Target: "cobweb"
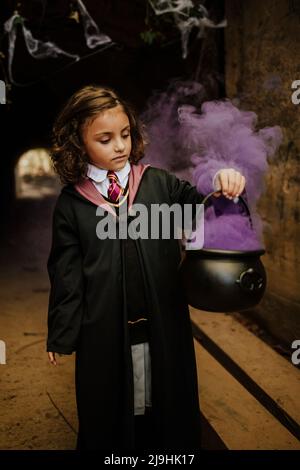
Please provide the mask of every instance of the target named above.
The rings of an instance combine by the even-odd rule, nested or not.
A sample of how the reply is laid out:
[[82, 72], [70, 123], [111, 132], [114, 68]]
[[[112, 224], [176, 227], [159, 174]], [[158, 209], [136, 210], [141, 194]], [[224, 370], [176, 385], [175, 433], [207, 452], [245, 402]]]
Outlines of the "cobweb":
[[168, 13], [173, 13], [175, 23], [181, 34], [182, 50], [182, 56], [185, 60], [188, 54], [188, 43], [190, 34], [193, 28], [198, 28], [198, 33], [197, 37], [203, 37], [205, 33], [205, 28], [219, 28], [228, 26], [226, 19], [218, 23], [214, 23], [209, 17], [208, 10], [201, 4], [195, 6], [192, 0], [148, 0], [156, 15], [160, 15]]
[[34, 38], [28, 28], [24, 24], [24, 18], [17, 13], [15, 13], [4, 23], [4, 29], [7, 34], [9, 39], [8, 50], [8, 70], [9, 78], [12, 83], [15, 83], [12, 74], [12, 66], [15, 48], [17, 33], [17, 25], [21, 24], [23, 34], [26, 46], [29, 54], [36, 59], [44, 59], [50, 57], [57, 58], [60, 54], [75, 60], [79, 60], [79, 55], [68, 53], [59, 47], [54, 43], [49, 41], [45, 42]]
[[[13, 15], [5, 22], [4, 27], [5, 32], [8, 34], [8, 75], [11, 83], [17, 85], [13, 78], [12, 69], [13, 60], [15, 51], [15, 47], [17, 35], [17, 28], [20, 24], [28, 52], [33, 58], [38, 59], [56, 58], [60, 55], [62, 55], [78, 61], [83, 58], [78, 55], [70, 53], [62, 49], [53, 42], [49, 41], [45, 42], [33, 37], [31, 32], [24, 24], [25, 19], [16, 10]], [[81, 0], [77, 0], [79, 10], [81, 15], [84, 31], [87, 46], [91, 49], [108, 44], [112, 44], [112, 41], [110, 37], [100, 32], [98, 26], [89, 14], [82, 1]]]
[[82, 19], [86, 41], [87, 46], [92, 49], [98, 46], [112, 42], [111, 38], [105, 34], [100, 32], [98, 26], [89, 14], [86, 8], [81, 0], [77, 0], [78, 6]]

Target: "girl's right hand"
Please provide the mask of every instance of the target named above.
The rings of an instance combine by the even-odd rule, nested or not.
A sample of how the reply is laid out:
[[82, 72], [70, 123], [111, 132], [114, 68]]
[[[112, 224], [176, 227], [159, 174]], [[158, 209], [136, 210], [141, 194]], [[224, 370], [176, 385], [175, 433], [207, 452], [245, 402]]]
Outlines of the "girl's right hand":
[[57, 365], [55, 352], [48, 352], [48, 357], [51, 364], [56, 365]]

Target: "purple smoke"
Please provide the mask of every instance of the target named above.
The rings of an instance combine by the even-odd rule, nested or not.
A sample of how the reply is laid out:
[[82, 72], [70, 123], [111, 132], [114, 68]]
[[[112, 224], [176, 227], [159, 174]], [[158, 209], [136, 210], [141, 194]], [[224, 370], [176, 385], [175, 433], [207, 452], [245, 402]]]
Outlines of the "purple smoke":
[[250, 210], [253, 227], [251, 227], [249, 216], [245, 212], [241, 212], [241, 203], [235, 205], [230, 201], [226, 202], [211, 198], [215, 209], [210, 211], [206, 210], [205, 227], [205, 247], [222, 249], [251, 250], [262, 247], [262, 229], [261, 222], [256, 212], [256, 205], [264, 189], [264, 177], [268, 169], [267, 158], [273, 156], [281, 141], [282, 135], [279, 127], [266, 128], [256, 131], [257, 115], [252, 112], [239, 110], [230, 101], [204, 102], [200, 114], [196, 113], [196, 108], [191, 106], [183, 106], [178, 110], [181, 126], [179, 136], [194, 153], [190, 156], [194, 166], [193, 181], [199, 192], [206, 194], [210, 189], [210, 177], [222, 168], [234, 168], [241, 172], [246, 178], [246, 192], [245, 196]]
[[217, 171], [223, 168], [234, 168], [242, 173], [246, 178], [246, 194], [243, 194], [250, 210], [251, 220], [240, 202], [236, 204], [224, 198], [210, 197], [211, 204], [205, 211], [205, 248], [248, 251], [262, 248], [262, 223], [256, 211], [256, 205], [264, 189], [264, 178], [268, 169], [267, 159], [274, 155], [282, 139], [281, 129], [277, 126], [256, 131], [257, 115], [253, 112], [240, 110], [229, 101], [203, 101], [205, 93], [202, 86], [193, 82], [177, 83], [176, 85], [158, 97], [154, 97], [149, 104], [147, 112], [141, 117], [146, 122], [151, 145], [147, 148], [146, 159], [151, 164], [173, 171], [177, 176], [190, 181], [195, 184], [199, 192], [206, 195], [212, 191], [212, 180]]
[[166, 169], [174, 173], [178, 176], [192, 182], [192, 173], [191, 152], [187, 145], [178, 138], [181, 124], [178, 119], [178, 109], [181, 105], [192, 103], [200, 109], [201, 105], [204, 101], [205, 93], [202, 85], [193, 81], [173, 81], [165, 92], [160, 93], [156, 93], [149, 99], [146, 111], [142, 114], [141, 118], [147, 127], [147, 133], [149, 137], [149, 143], [146, 148], [146, 152], [144, 160], [146, 163]]

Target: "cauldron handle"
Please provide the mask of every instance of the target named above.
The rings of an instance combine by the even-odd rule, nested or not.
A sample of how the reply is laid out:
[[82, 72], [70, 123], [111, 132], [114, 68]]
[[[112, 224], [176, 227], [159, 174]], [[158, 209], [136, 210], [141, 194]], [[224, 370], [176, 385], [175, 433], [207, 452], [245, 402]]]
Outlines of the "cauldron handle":
[[[246, 210], [246, 212], [249, 217], [251, 228], [253, 228], [253, 224], [249, 208], [247, 203], [243, 197], [241, 196], [239, 196], [238, 199], [243, 205]], [[219, 191], [213, 191], [205, 196], [202, 202], [202, 204], [206, 205], [205, 204], [208, 200], [210, 198], [217, 192], [221, 192]]]

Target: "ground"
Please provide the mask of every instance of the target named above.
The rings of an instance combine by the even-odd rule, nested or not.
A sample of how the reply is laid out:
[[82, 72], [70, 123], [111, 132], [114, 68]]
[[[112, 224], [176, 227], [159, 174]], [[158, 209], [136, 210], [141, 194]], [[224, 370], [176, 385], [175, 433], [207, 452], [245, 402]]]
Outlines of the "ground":
[[1, 253], [0, 286], [0, 339], [6, 342], [6, 364], [0, 364], [0, 449], [33, 449], [37, 450], [48, 449], [75, 449], [77, 421], [74, 388], [74, 356], [58, 357], [58, 366], [52, 366], [48, 361], [45, 342], [47, 328], [46, 324], [49, 287], [46, 264], [50, 244], [51, 230], [51, 214], [55, 196], [42, 198], [19, 199], [8, 245], [3, 246]]

